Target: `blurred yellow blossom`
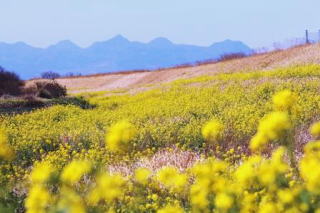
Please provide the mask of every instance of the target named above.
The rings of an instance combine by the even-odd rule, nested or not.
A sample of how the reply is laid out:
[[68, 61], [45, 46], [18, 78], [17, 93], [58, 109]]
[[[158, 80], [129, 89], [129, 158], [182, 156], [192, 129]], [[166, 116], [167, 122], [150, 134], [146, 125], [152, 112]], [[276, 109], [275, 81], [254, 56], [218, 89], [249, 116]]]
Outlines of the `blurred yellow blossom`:
[[124, 178], [120, 175], [101, 174], [97, 177], [97, 181], [96, 185], [93, 189], [89, 194], [88, 199], [89, 203], [93, 204], [94, 205], [98, 203], [99, 201], [112, 202], [118, 199], [121, 199], [125, 193], [125, 186], [126, 182]]
[[283, 202], [284, 204], [288, 204], [294, 201], [294, 194], [292, 190], [291, 190], [285, 189], [287, 190], [279, 190], [278, 193], [278, 197], [282, 203]]
[[259, 211], [257, 212], [262, 213], [266, 213], [275, 212], [279, 212], [279, 209], [278, 209], [276, 204], [275, 203], [267, 202], [268, 203], [264, 203], [259, 207]]
[[202, 210], [206, 209], [209, 204], [208, 196], [209, 194], [209, 181], [205, 180], [199, 180], [199, 181], [195, 183], [191, 186], [190, 191], [191, 203], [194, 210], [195, 211]]
[[254, 135], [250, 142], [250, 146], [249, 144], [251, 150], [254, 151], [261, 149], [263, 149], [263, 147], [265, 147], [268, 142], [268, 138], [263, 134], [259, 132], [255, 135]]
[[151, 171], [149, 169], [145, 168], [139, 168], [135, 170], [135, 177], [136, 181], [140, 183], [141, 184], [145, 184], [147, 183], [149, 178], [151, 175]]
[[39, 185], [34, 185], [30, 190], [27, 198], [25, 202], [26, 212], [29, 213], [45, 213], [47, 212], [46, 209], [48, 207], [51, 197], [50, 199], [50, 195], [47, 190], [43, 186]]
[[180, 206], [176, 205], [168, 205], [163, 208], [158, 210], [157, 213], [182, 213], [184, 212], [182, 208]]
[[234, 202], [232, 197], [229, 195], [225, 193], [221, 193], [217, 194], [217, 195], [215, 199], [215, 204], [218, 209], [228, 210], [229, 209], [232, 207], [233, 203]]
[[61, 180], [66, 183], [73, 184], [77, 183], [81, 178], [83, 175], [89, 172], [91, 168], [91, 164], [89, 161], [83, 160], [74, 160], [65, 167], [62, 172], [61, 176]]
[[108, 132], [106, 136], [106, 142], [107, 148], [114, 152], [120, 151], [124, 151], [128, 149], [129, 143], [135, 136], [137, 132], [135, 127], [130, 123], [127, 121], [120, 121], [109, 128]]
[[260, 123], [259, 122], [258, 132], [264, 135], [270, 140], [272, 140], [279, 139], [283, 133], [291, 127], [290, 121], [287, 113], [283, 112], [273, 112], [269, 114], [263, 119], [262, 119]]
[[318, 123], [315, 123], [311, 126], [310, 131], [310, 132], [314, 137], [319, 138], [320, 136], [320, 122], [316, 122]]
[[320, 170], [317, 168], [320, 164], [320, 141], [316, 141], [318, 142], [312, 142], [308, 143], [305, 147], [305, 155], [300, 162], [300, 169], [301, 177], [305, 180], [308, 190], [309, 190], [315, 193], [320, 194], [320, 181], [319, 183], [320, 175]]
[[256, 135], [251, 139], [250, 143], [250, 147], [252, 151], [255, 151], [259, 149], [263, 149], [266, 144], [270, 141], [280, 139], [283, 134], [288, 130], [290, 129], [291, 125], [289, 117], [287, 113], [285, 112], [276, 111], [271, 113], [266, 116], [259, 122], [258, 131]]
[[30, 179], [33, 184], [38, 184], [45, 183], [50, 177], [54, 169], [52, 165], [50, 163], [43, 161], [45, 162], [38, 163], [35, 165], [30, 175]]
[[60, 193], [61, 195], [61, 197], [57, 205], [59, 210], [59, 212], [78, 213], [86, 213], [86, 211], [83, 199], [75, 192], [70, 189], [66, 188], [62, 188]]
[[210, 121], [203, 126], [202, 130], [202, 134], [205, 139], [209, 142], [214, 143], [218, 141], [218, 140], [222, 138], [224, 129], [224, 125], [218, 120], [214, 119], [215, 120]]
[[289, 90], [284, 90], [277, 93], [273, 96], [273, 102], [275, 110], [282, 110], [287, 111], [285, 110], [290, 110], [292, 106], [296, 103], [297, 99], [297, 97], [294, 93]]
[[12, 149], [9, 145], [8, 142], [8, 138], [7, 134], [4, 129], [1, 129], [0, 127], [0, 159], [2, 158], [6, 160], [12, 160], [14, 156], [14, 153]]
[[171, 189], [178, 190], [178, 191], [182, 190], [187, 183], [188, 179], [187, 175], [185, 174], [180, 173], [175, 167], [165, 167], [158, 171], [157, 176], [157, 177], [161, 184], [162, 184], [166, 187]]

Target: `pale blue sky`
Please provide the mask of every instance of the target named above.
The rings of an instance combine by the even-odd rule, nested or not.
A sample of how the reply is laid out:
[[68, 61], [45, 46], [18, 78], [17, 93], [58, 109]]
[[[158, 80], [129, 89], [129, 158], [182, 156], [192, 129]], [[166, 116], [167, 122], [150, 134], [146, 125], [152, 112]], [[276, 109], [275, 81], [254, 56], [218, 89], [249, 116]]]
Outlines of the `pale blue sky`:
[[9, 42], [23, 41], [35, 46], [43, 47], [61, 40], [69, 39], [81, 46], [87, 46], [94, 42], [108, 39], [116, 35], [121, 34], [131, 40], [147, 42], [156, 37], [164, 36], [176, 43], [184, 43], [202, 45], [209, 45], [214, 42], [229, 39], [241, 40], [253, 47], [264, 46], [284, 39], [303, 35], [305, 28], [316, 31], [320, 28], [320, 0], [315, 0], [0, 0], [0, 41]]

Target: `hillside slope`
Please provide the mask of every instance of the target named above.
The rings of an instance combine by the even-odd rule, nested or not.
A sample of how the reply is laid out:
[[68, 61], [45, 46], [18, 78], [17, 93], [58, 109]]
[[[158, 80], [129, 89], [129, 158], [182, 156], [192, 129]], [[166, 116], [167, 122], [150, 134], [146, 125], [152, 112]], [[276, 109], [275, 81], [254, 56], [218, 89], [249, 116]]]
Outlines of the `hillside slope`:
[[309, 64], [320, 64], [320, 44], [312, 44], [314, 45], [301, 46], [281, 51], [276, 51], [269, 53], [257, 55], [245, 58], [232, 60], [213, 64], [208, 64], [191, 67], [166, 69], [161, 71], [145, 72], [118, 73], [93, 76], [86, 76], [71, 78], [66, 78], [58, 79], [59, 83], [66, 86], [70, 93], [90, 92], [101, 91], [106, 91], [122, 89], [131, 90], [147, 88], [149, 84], [155, 85], [172, 81], [179, 79], [190, 78], [205, 75], [213, 75], [219, 73], [226, 73], [238, 71], [243, 71], [248, 72], [258, 70], [264, 70], [281, 67]]

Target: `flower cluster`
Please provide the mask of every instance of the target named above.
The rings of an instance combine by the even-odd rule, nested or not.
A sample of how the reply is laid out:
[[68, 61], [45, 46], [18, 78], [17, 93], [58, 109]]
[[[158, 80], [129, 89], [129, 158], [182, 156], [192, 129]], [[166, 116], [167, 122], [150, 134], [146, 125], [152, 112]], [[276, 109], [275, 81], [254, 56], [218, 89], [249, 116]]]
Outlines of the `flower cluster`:
[[289, 111], [293, 106], [296, 102], [297, 98], [295, 94], [289, 90], [284, 90], [280, 92], [273, 96], [273, 102], [275, 110], [284, 111]]
[[206, 123], [202, 129], [202, 134], [205, 139], [211, 143], [215, 143], [216, 142], [220, 139], [222, 138], [223, 134], [224, 126], [220, 121], [216, 120], [209, 121], [211, 122]]
[[0, 159], [11, 160], [13, 158], [14, 154], [13, 150], [12, 149], [8, 144], [8, 137], [6, 131], [2, 129], [0, 129]]
[[129, 142], [133, 139], [136, 134], [136, 130], [135, 130], [134, 126], [127, 121], [121, 121], [111, 126], [106, 137], [106, 140], [107, 148], [114, 152], [124, 151], [128, 150], [130, 146]]
[[[274, 108], [278, 111], [275, 111], [269, 114], [262, 119], [259, 124], [258, 131], [252, 139], [250, 143], [250, 147], [252, 151], [263, 150], [267, 144], [271, 141], [279, 140], [291, 127], [291, 122], [289, 116], [289, 112], [295, 103], [297, 98], [296, 98], [295, 94], [288, 90], [284, 90], [279, 92], [273, 96], [273, 100]], [[287, 145], [287, 141], [283, 141], [282, 145]]]
[[[210, 76], [179, 80], [161, 85], [144, 85], [145, 89], [130, 91], [105, 91], [80, 94], [97, 107], [88, 110], [72, 105], [58, 105], [20, 114], [10, 114], [0, 115], [1, 127], [6, 127], [0, 131], [0, 211], [6, 207], [28, 212], [158, 212], [319, 212], [320, 204], [319, 195], [320, 191], [318, 165], [320, 164], [319, 153], [320, 125], [315, 121], [320, 113], [320, 98], [319, 89], [320, 65], [308, 65], [280, 69], [249, 72], [214, 73]], [[302, 145], [310, 138], [314, 139], [304, 147], [304, 154]], [[308, 134], [305, 128], [314, 122]]]

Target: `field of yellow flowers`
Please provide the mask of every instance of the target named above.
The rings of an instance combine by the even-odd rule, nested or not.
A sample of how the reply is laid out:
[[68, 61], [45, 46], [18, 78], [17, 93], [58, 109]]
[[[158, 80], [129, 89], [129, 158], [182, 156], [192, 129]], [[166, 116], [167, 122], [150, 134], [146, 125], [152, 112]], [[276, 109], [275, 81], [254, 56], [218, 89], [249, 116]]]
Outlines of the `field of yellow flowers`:
[[82, 109], [75, 106], [66, 106], [58, 105], [21, 114], [0, 115], [0, 212], [54, 213], [149, 212], [169, 213], [192, 212], [320, 212], [320, 140], [320, 116], [320, 65], [306, 65], [264, 71], [227, 73], [174, 81], [143, 92], [134, 94], [103, 91], [94, 93], [78, 94], [96, 107], [91, 109]]

